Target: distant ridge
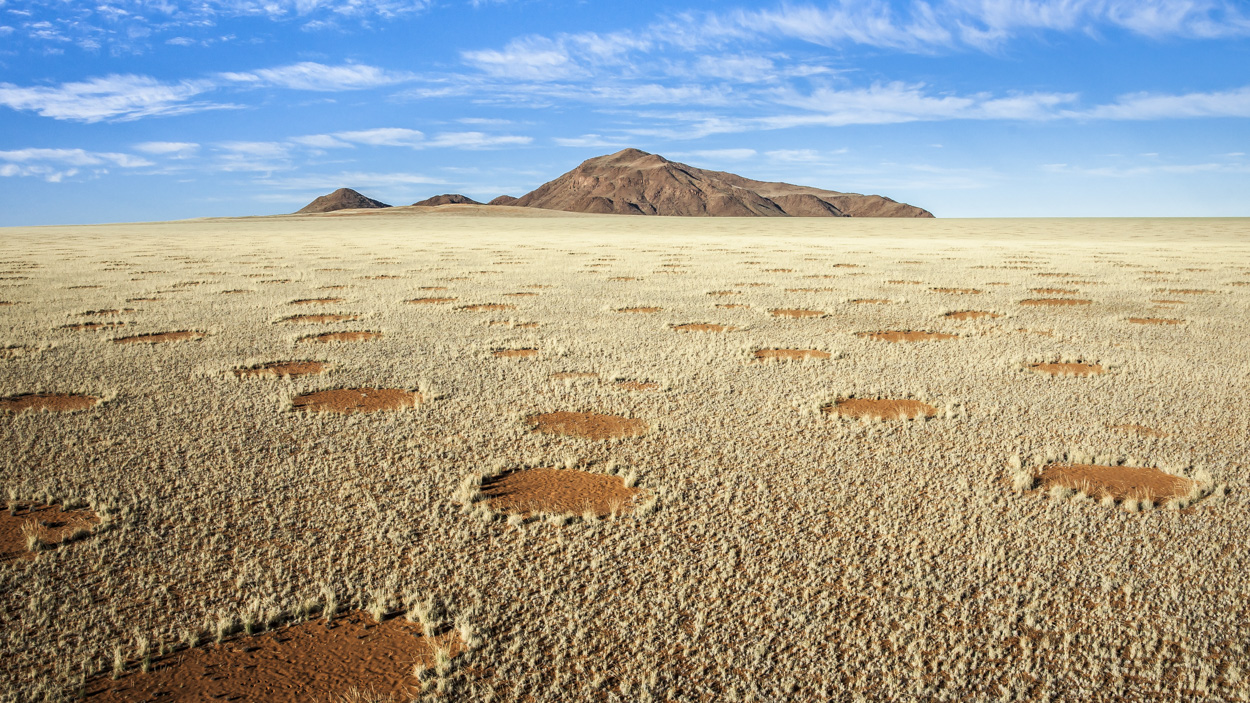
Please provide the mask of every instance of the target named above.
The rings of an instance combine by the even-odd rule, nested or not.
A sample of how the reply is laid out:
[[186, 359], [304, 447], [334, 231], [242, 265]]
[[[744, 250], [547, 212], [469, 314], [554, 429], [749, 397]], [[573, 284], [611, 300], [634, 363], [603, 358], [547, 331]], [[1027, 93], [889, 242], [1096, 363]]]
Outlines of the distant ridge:
[[508, 206], [515, 205], [519, 198], [508, 195], [500, 195], [488, 202], [487, 205], [499, 205]]
[[354, 190], [347, 188], [340, 188], [331, 193], [317, 198], [295, 214], [318, 213], [331, 212], [346, 209], [387, 208], [392, 206], [367, 197]]
[[430, 198], [413, 203], [414, 206], [437, 206], [453, 204], [465, 204], [480, 205], [481, 203], [461, 194], [444, 194], [434, 196]]
[[755, 181], [730, 173], [703, 170], [630, 147], [617, 153], [589, 159], [573, 170], [519, 198], [513, 205], [575, 212], [671, 216], [880, 217], [933, 218], [927, 210], [881, 196], [847, 193], [785, 183]]

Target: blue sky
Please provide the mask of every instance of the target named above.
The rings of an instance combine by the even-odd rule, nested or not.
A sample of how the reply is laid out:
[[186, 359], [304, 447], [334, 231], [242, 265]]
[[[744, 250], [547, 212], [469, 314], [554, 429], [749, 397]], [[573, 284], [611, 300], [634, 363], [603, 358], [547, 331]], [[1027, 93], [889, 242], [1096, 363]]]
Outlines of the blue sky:
[[1030, 216], [1248, 216], [1250, 200], [1250, 3], [1221, 0], [976, 0], [797, 2], [567, 2], [560, 0], [124, 0], [0, 0], [0, 225], [128, 221], [289, 212], [335, 187], [347, 186], [392, 204], [406, 204], [442, 192], [460, 192], [480, 199], [521, 194], [594, 156], [633, 146], [701, 167], [846, 191], [881, 193], [949, 217]]

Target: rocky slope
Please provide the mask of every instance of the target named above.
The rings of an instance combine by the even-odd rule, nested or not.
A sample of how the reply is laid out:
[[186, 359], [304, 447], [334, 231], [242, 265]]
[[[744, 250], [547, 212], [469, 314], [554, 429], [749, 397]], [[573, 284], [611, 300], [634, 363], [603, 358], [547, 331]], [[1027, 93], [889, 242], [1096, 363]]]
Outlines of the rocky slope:
[[340, 188], [330, 194], [318, 197], [306, 206], [295, 213], [298, 214], [332, 212], [337, 210], [350, 209], [388, 208], [392, 206], [367, 197], [354, 190], [347, 188]]

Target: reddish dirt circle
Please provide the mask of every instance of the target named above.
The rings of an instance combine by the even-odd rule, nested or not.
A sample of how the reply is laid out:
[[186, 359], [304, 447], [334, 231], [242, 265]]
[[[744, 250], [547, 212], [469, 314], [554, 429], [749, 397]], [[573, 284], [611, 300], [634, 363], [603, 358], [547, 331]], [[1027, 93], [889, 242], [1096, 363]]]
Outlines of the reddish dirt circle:
[[790, 318], [794, 319], [803, 318], [821, 317], [825, 315], [823, 311], [803, 309], [770, 309], [769, 313], [776, 317]]
[[353, 321], [359, 319], [357, 314], [306, 314], [304, 315], [295, 315], [284, 318], [280, 321], [284, 323], [309, 324], [321, 324], [344, 321]]
[[292, 409], [297, 410], [346, 414], [361, 412], [373, 412], [393, 410], [416, 406], [421, 400], [420, 394], [399, 389], [359, 388], [345, 388], [313, 392], [300, 395], [292, 400]]
[[1136, 324], [1163, 325], [1178, 325], [1184, 323], [1185, 321], [1181, 319], [1167, 318], [1151, 318], [1129, 317], [1128, 322]]
[[757, 360], [773, 360], [800, 361], [810, 359], [827, 359], [831, 358], [831, 353], [815, 349], [785, 349], [772, 348], [756, 350], [753, 355]]
[[620, 308], [616, 309], [616, 312], [621, 313], [647, 314], [659, 312], [662, 308], [656, 307], [627, 307], [625, 308]]
[[942, 316], [945, 318], [960, 321], [976, 320], [981, 319], [993, 319], [1002, 317], [1001, 314], [985, 311], [976, 311], [969, 310], [965, 311], [948, 312]]
[[383, 336], [381, 332], [365, 331], [347, 331], [345, 332], [330, 332], [304, 337], [297, 341], [305, 341], [317, 343], [352, 342], [373, 340]]
[[68, 329], [78, 331], [97, 331], [103, 329], [114, 329], [125, 326], [130, 323], [122, 322], [89, 322], [87, 323], [82, 323], [66, 325], [62, 326], [62, 329]]
[[327, 297], [325, 298], [315, 298], [299, 299], [291, 301], [289, 304], [294, 305], [323, 305], [341, 302], [345, 299], [341, 298], [335, 297]]
[[327, 371], [327, 366], [324, 362], [312, 361], [274, 361], [247, 368], [234, 368], [234, 373], [237, 377], [244, 378], [271, 377], [286, 377], [310, 375], [319, 375]]
[[1051, 464], [1044, 467], [1038, 478], [1043, 490], [1058, 485], [1077, 491], [1083, 491], [1094, 499], [1109, 496], [1117, 500], [1132, 499], [1149, 499], [1156, 502], [1189, 495], [1194, 483], [1188, 479], [1168, 474], [1156, 468], [1081, 464]]
[[635, 437], [645, 434], [648, 428], [643, 420], [620, 416], [583, 412], [567, 412], [563, 411], [533, 415], [525, 419], [526, 423], [539, 433], [576, 437], [595, 440]]
[[1052, 288], [1033, 288], [1029, 290], [1034, 293], [1049, 295], [1075, 295], [1079, 294], [1079, 291], [1074, 289]]
[[839, 400], [821, 408], [824, 413], [858, 419], [874, 419], [878, 418], [892, 420], [898, 419], [902, 420], [923, 417], [933, 417], [937, 412], [936, 408], [920, 401], [909, 399], [877, 399], [850, 398]]
[[16, 413], [26, 411], [36, 411], [67, 412], [85, 410], [94, 406], [100, 402], [99, 398], [92, 396], [68, 394], [38, 393], [27, 393], [0, 398], [0, 410]]
[[946, 288], [937, 287], [929, 289], [932, 291], [937, 293], [950, 294], [967, 295], [982, 294], [981, 290], [973, 288]]
[[21, 559], [34, 559], [35, 553], [27, 549], [26, 535], [22, 531], [33, 531], [45, 545], [55, 546], [62, 543], [77, 532], [90, 530], [101, 521], [98, 515], [90, 509], [72, 510], [63, 510], [61, 506], [15, 502], [8, 502], [0, 513], [0, 563]]
[[626, 487], [621, 477], [569, 469], [535, 468], [511, 472], [484, 482], [480, 492], [487, 497], [492, 509], [501, 512], [528, 515], [539, 513], [572, 514], [581, 515], [591, 510], [599, 518], [627, 512], [638, 489]]
[[1076, 362], [1067, 362], [1061, 363], [1056, 362], [1052, 363], [1040, 363], [1030, 364], [1027, 368], [1036, 372], [1052, 376], [1063, 376], [1084, 377], [1103, 374], [1105, 370], [1101, 365]]
[[523, 349], [504, 349], [494, 350], [491, 355], [498, 358], [530, 358], [538, 356], [538, 349], [534, 348], [525, 348]]
[[716, 307], [720, 309], [749, 309], [751, 305], [743, 304], [717, 304]]
[[458, 310], [472, 312], [479, 312], [498, 311], [515, 309], [515, 306], [507, 304], [500, 304], [495, 303], [491, 304], [479, 304], [460, 306], [456, 308]]
[[1093, 302], [1087, 299], [1063, 298], [1041, 298], [1037, 299], [1028, 299], [1020, 301], [1020, 305], [1031, 306], [1075, 306], [1088, 305]]
[[157, 333], [153, 333], [117, 338], [111, 341], [118, 344], [155, 344], [176, 342], [201, 339], [205, 337], [205, 333], [192, 330]]
[[684, 332], [706, 332], [717, 333], [729, 331], [735, 329], [732, 327], [718, 324], [706, 323], [685, 323], [687, 324], [673, 325], [672, 327], [675, 331]]
[[454, 297], [427, 297], [412, 299], [405, 301], [409, 304], [435, 304], [452, 302], [458, 299]]
[[958, 338], [959, 335], [924, 331], [880, 331], [876, 332], [866, 332], [856, 333], [857, 337], [894, 343], [910, 342], [940, 341]]

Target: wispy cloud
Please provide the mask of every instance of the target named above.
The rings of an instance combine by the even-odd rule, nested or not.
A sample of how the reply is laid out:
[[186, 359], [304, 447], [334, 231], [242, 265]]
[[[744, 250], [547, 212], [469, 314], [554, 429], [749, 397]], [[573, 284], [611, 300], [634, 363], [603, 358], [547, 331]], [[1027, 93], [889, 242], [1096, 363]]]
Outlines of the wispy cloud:
[[18, 150], [0, 151], [0, 176], [11, 177], [19, 176], [36, 177], [52, 182], [58, 182], [86, 171], [96, 175], [106, 173], [110, 167], [133, 168], [152, 166], [153, 162], [130, 154], [111, 152], [95, 152], [78, 149], [27, 148]]
[[138, 151], [148, 154], [159, 156], [166, 156], [176, 158], [187, 158], [197, 153], [200, 147], [199, 143], [183, 142], [154, 141], [136, 144], [134, 148]]
[[298, 90], [334, 92], [382, 87], [398, 84], [412, 79], [412, 74], [391, 71], [364, 64], [346, 64], [334, 66], [313, 62], [301, 62], [295, 64], [246, 72], [230, 72], [219, 74], [220, 80], [260, 87], [274, 87]]

